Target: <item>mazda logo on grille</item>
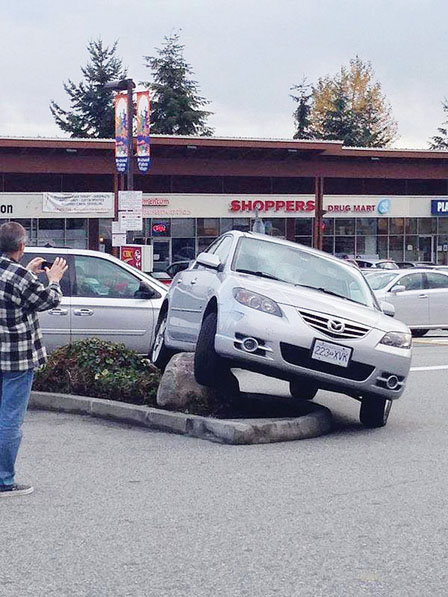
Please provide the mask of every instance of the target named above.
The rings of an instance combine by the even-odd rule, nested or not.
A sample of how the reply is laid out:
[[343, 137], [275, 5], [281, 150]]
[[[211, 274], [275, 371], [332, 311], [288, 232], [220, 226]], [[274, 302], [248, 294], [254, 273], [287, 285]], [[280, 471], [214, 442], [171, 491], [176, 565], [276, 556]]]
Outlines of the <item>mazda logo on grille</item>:
[[345, 323], [339, 320], [334, 320], [330, 319], [327, 323], [327, 327], [329, 331], [337, 333], [343, 333], [345, 329]]

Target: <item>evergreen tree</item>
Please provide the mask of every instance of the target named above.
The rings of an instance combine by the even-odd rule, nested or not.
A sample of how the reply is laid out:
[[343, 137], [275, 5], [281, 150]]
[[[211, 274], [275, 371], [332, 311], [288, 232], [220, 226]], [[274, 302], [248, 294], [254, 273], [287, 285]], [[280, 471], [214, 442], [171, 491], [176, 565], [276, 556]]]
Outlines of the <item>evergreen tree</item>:
[[397, 138], [397, 130], [396, 123], [393, 119], [390, 106], [382, 92], [381, 85], [374, 80], [374, 73], [370, 63], [365, 63], [357, 56], [350, 61], [349, 68], [342, 66], [339, 72], [333, 77], [327, 76], [319, 79], [316, 85], [312, 87], [307, 103], [308, 109], [306, 127], [301, 132], [301, 138], [309, 138], [333, 140], [342, 140], [346, 146], [377, 147], [387, 146]]
[[[429, 143], [431, 149], [437, 149], [448, 150], [448, 120], [442, 123], [442, 126], [437, 129], [439, 134], [432, 137]], [[448, 100], [444, 99], [442, 103], [443, 110], [446, 114], [448, 111]]]
[[291, 87], [291, 90], [296, 92], [296, 95], [289, 95], [298, 105], [293, 115], [296, 126], [296, 132], [293, 137], [296, 139], [308, 139], [312, 137], [310, 129], [310, 113], [311, 107], [310, 102], [312, 94], [310, 85], [306, 83], [306, 79], [304, 78], [301, 84]]
[[121, 59], [116, 56], [117, 41], [110, 47], [104, 46], [102, 40], [89, 41], [87, 48], [90, 56], [89, 64], [81, 68], [84, 80], [77, 84], [69, 79], [63, 86], [70, 99], [71, 109], [65, 110], [54, 101], [50, 102], [50, 110], [58, 126], [73, 137], [82, 138], [110, 138], [114, 136], [114, 104], [112, 91], [104, 88], [105, 84], [113, 80], [126, 78], [126, 71], [123, 67]]
[[183, 54], [184, 46], [180, 44], [179, 34], [175, 33], [165, 39], [163, 47], [157, 50], [157, 57], [145, 56], [146, 66], [152, 70], [153, 82], [145, 84], [152, 90], [151, 132], [161, 134], [194, 135], [212, 135], [214, 131], [207, 126], [206, 119], [213, 113], [200, 109], [210, 103], [209, 101], [199, 95], [198, 83], [188, 77], [193, 74], [192, 68], [185, 60]]

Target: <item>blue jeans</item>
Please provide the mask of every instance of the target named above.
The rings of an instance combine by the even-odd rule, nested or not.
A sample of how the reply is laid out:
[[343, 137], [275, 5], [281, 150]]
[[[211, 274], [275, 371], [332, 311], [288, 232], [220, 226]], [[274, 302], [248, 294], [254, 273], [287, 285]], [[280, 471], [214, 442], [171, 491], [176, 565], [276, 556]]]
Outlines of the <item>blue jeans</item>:
[[34, 369], [23, 371], [0, 371], [0, 381], [1, 385], [0, 402], [0, 486], [9, 485], [14, 484], [15, 470], [15, 464], [22, 437], [22, 433], [21, 429], [27, 408], [34, 375]]

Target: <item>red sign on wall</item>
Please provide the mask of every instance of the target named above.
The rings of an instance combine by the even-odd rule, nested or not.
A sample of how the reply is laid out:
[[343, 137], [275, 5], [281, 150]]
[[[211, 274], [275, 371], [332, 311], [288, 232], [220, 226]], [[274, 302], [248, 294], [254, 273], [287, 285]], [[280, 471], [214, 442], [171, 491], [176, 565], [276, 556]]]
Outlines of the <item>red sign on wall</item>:
[[122, 245], [121, 248], [121, 260], [130, 265], [142, 271], [142, 245]]

